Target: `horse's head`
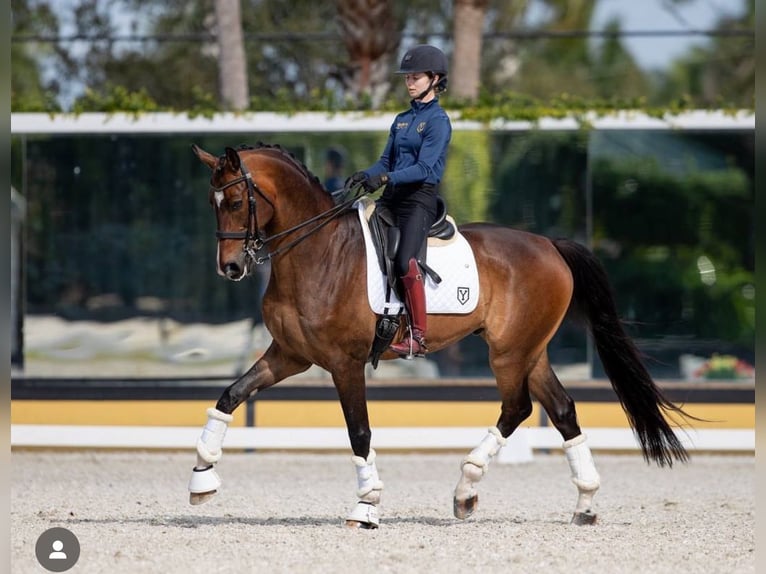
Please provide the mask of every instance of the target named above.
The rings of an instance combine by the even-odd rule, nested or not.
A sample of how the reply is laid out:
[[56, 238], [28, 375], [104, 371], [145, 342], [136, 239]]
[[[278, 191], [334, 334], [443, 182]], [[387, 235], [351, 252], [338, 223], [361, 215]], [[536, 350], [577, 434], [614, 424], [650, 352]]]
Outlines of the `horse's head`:
[[236, 149], [227, 147], [223, 156], [217, 158], [193, 144], [192, 149], [196, 156], [212, 170], [209, 198], [216, 215], [218, 240], [217, 269], [219, 274], [231, 280], [240, 280], [262, 261], [256, 256], [256, 252], [263, 247], [261, 254], [268, 251], [268, 258], [291, 249], [307, 237], [322, 229], [340, 213], [341, 206], [335, 208], [332, 196], [324, 190], [318, 178], [292, 154], [281, 146], [258, 143], [255, 147], [243, 146]]
[[262, 246], [262, 227], [272, 219], [274, 212], [273, 198], [256, 183], [253, 177], [253, 167], [248, 167], [246, 158], [241, 157], [237, 150], [227, 147], [223, 156], [216, 157], [193, 144], [191, 149], [199, 159], [213, 171], [210, 182], [209, 200], [215, 212], [217, 227], [217, 273], [229, 279], [238, 281], [248, 274], [256, 262], [255, 252]]

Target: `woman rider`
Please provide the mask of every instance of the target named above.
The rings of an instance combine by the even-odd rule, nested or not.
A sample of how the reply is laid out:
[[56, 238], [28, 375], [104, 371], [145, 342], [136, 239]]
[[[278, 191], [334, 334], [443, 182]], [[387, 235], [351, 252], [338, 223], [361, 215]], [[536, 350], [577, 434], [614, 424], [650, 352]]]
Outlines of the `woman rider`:
[[411, 100], [410, 109], [397, 115], [391, 126], [387, 143], [379, 160], [372, 166], [351, 176], [346, 183], [347, 188], [361, 184], [369, 194], [384, 185], [385, 189], [378, 202], [389, 209], [400, 232], [400, 241], [395, 260], [395, 270], [403, 288], [410, 329], [404, 340], [389, 348], [404, 357], [423, 356], [426, 351], [426, 308], [423, 272], [417, 261], [417, 256], [430, 228], [436, 219], [438, 186], [444, 173], [447, 148], [451, 138], [451, 122], [439, 103], [437, 95], [446, 89], [448, 68], [446, 55], [439, 49], [429, 45], [417, 45], [406, 52], [396, 73], [403, 75]]

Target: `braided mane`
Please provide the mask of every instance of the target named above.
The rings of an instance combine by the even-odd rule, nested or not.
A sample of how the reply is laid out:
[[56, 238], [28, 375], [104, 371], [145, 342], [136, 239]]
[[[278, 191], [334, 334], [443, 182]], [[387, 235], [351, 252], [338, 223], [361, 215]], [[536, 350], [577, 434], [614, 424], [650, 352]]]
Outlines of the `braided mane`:
[[298, 159], [294, 154], [279, 144], [269, 144], [258, 141], [255, 145], [241, 144], [236, 148], [239, 151], [256, 151], [258, 150], [273, 151], [286, 159], [302, 172], [308, 180], [318, 185], [321, 189], [325, 189], [318, 176], [312, 173], [305, 164]]

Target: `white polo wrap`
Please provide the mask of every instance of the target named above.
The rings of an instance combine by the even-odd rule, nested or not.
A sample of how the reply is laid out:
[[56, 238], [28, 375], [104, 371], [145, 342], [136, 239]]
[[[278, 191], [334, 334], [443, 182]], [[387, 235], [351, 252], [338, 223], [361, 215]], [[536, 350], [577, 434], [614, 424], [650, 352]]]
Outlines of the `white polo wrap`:
[[375, 462], [376, 454], [374, 450], [370, 449], [367, 459], [357, 456], [352, 456], [352, 461], [355, 466], [358, 484], [357, 495], [361, 501], [377, 504], [380, 499], [380, 493], [383, 488], [383, 483], [379, 477]]
[[197, 452], [200, 459], [207, 463], [212, 464], [218, 462], [222, 455], [222, 446], [228, 425], [233, 419], [232, 415], [221, 412], [214, 408], [207, 409], [208, 420], [197, 443]]
[[596, 491], [600, 486], [600, 477], [595, 467], [591, 451], [586, 443], [587, 437], [584, 433], [563, 443], [563, 446], [570, 469], [572, 482], [581, 490], [588, 491]]

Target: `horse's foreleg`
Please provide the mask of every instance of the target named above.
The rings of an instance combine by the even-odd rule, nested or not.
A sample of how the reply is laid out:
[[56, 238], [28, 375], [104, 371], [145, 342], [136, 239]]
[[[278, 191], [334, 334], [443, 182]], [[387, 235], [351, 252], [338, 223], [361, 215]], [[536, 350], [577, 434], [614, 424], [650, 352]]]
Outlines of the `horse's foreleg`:
[[357, 489], [356, 494], [359, 500], [346, 518], [346, 525], [353, 528], [373, 529], [379, 527], [379, 515], [378, 511], [383, 483], [380, 479], [376, 465], [376, 452], [370, 447], [371, 435], [366, 399], [366, 391], [364, 375], [364, 363], [333, 371], [333, 379], [338, 393], [345, 419], [353, 454], [352, 458], [357, 478]]
[[383, 483], [380, 479], [376, 465], [376, 454], [373, 449], [369, 449], [368, 457], [364, 458], [355, 455], [351, 458], [356, 470], [358, 488], [356, 494], [359, 500], [346, 519], [346, 525], [353, 528], [377, 528], [379, 524], [378, 506], [380, 502]]
[[233, 419], [233, 415], [224, 413], [215, 408], [209, 408], [207, 412], [208, 420], [197, 443], [197, 462], [193, 469], [192, 476], [188, 486], [190, 494], [190, 503], [194, 505], [201, 504], [211, 499], [216, 493], [222, 482], [213, 465], [218, 462], [222, 455], [222, 445], [228, 425]]
[[592, 508], [593, 499], [600, 486], [600, 478], [595, 466], [590, 449], [587, 444], [587, 437], [582, 433], [578, 423], [574, 401], [568, 394], [548, 364], [547, 359], [543, 357], [530, 377], [530, 390], [546, 411], [550, 420], [564, 438], [563, 448], [570, 468], [571, 478], [578, 490], [578, 499], [571, 523], [578, 525], [587, 525], [596, 523], [596, 516]]
[[211, 499], [218, 491], [221, 481], [214, 467], [221, 457], [223, 443], [228, 426], [233, 420], [232, 412], [249, 397], [257, 392], [278, 382], [286, 377], [306, 370], [311, 364], [285, 356], [274, 341], [262, 358], [249, 370], [223, 392], [215, 407], [207, 410], [208, 420], [197, 443], [197, 458], [188, 487], [190, 494], [190, 503], [194, 505], [201, 504]]

